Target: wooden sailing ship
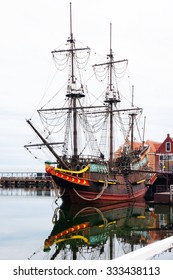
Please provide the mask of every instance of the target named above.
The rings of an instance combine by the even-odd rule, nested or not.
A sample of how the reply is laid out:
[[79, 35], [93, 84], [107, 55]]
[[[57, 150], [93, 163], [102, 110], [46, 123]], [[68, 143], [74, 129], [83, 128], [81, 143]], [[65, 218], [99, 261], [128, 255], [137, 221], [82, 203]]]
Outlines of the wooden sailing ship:
[[[98, 68], [103, 67], [106, 71], [108, 79], [106, 90], [102, 102], [97, 104], [94, 102], [88, 103], [88, 95], [87, 87], [81, 81], [81, 75], [78, 76], [78, 71], [86, 66], [85, 62], [79, 64], [80, 55], [86, 52], [88, 56], [90, 53], [90, 47], [76, 47], [76, 41], [73, 37], [71, 3], [70, 6], [70, 36], [67, 41], [68, 48], [64, 49], [55, 49], [52, 53], [55, 64], [59, 66], [69, 65], [66, 93], [64, 94], [65, 104], [61, 105], [60, 98], [58, 94], [58, 102], [60, 106], [56, 107], [57, 102], [54, 102], [52, 108], [47, 108], [43, 107], [37, 111], [42, 118], [42, 122], [46, 136], [36, 128], [31, 119], [27, 120], [28, 123], [42, 142], [41, 144], [31, 144], [24, 146], [28, 149], [35, 147], [45, 148], [53, 155], [53, 159], [46, 161], [46, 171], [52, 178], [55, 183], [58, 190], [58, 194], [63, 201], [73, 203], [111, 203], [134, 200], [144, 197], [147, 189], [146, 187], [147, 165], [148, 163], [147, 156], [150, 147], [141, 142], [139, 149], [134, 149], [134, 124], [136, 124], [136, 116], [142, 112], [142, 109], [134, 106], [132, 101], [130, 108], [120, 108], [121, 99], [115, 75], [116, 71], [115, 66], [120, 64], [127, 66], [127, 59], [114, 60], [114, 55], [112, 49], [112, 25], [110, 25], [110, 51], [107, 57], [107, 61], [103, 63], [94, 65], [95, 72]], [[123, 121], [121, 117], [121, 113], [125, 114], [129, 117], [128, 130], [121, 129], [124, 133], [124, 141], [121, 152], [117, 158], [114, 158], [115, 132], [115, 115], [123, 128]], [[55, 126], [57, 134], [56, 140], [52, 141], [49, 139], [55, 130]], [[100, 147], [97, 141], [100, 136]], [[98, 100], [98, 94], [95, 100]], [[83, 128], [79, 127], [83, 124]], [[106, 137], [108, 134], [108, 141]], [[103, 145], [105, 139], [104, 149]]]

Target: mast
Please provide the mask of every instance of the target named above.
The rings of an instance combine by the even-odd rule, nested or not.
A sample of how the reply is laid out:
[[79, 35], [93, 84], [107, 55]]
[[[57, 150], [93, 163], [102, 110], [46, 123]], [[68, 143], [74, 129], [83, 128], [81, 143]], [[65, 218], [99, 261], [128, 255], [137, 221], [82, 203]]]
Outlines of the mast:
[[[77, 158], [78, 151], [77, 146], [77, 119], [76, 102], [76, 97], [74, 94], [72, 97], [72, 95], [68, 97], [70, 97], [72, 98], [73, 106], [73, 154], [74, 158]], [[70, 1], [70, 38], [69, 40], [71, 48], [71, 82], [72, 88], [73, 90], [73, 85], [75, 89], [75, 84], [74, 67], [74, 50], [73, 52], [74, 46], [74, 42], [72, 28], [72, 4]]]
[[114, 58], [112, 48], [112, 25], [110, 22], [110, 51], [108, 55], [107, 56], [109, 59], [109, 61], [105, 63], [100, 64], [96, 64], [93, 66], [96, 66], [107, 65], [108, 69], [109, 76], [108, 85], [105, 102], [106, 103], [108, 104], [109, 120], [110, 131], [109, 134], [109, 159], [110, 165], [112, 165], [113, 159], [113, 151], [114, 135], [113, 118], [114, 106], [116, 106], [120, 101], [119, 94], [118, 90], [115, 91], [113, 83], [113, 71], [114, 65], [115, 63], [119, 63], [127, 61], [126, 59], [122, 60], [114, 61]]
[[[113, 156], [113, 111], [112, 113], [113, 107], [113, 103], [116, 102], [120, 102], [117, 100], [110, 100], [110, 99], [106, 102], [108, 102], [110, 109], [110, 140], [109, 138], [110, 144], [109, 143], [110, 149], [110, 164], [112, 164]], [[109, 78], [110, 78], [109, 87], [110, 92], [112, 92], [113, 89], [112, 84], [112, 73], [113, 63], [112, 65], [113, 60], [112, 43], [112, 24], [110, 24], [110, 54], [108, 55], [110, 63], [109, 68], [109, 73], [110, 71]]]
[[84, 97], [85, 95], [83, 91], [82, 86], [78, 89], [77, 89], [75, 73], [75, 67], [74, 69], [75, 64], [74, 62], [75, 58], [75, 54], [77, 51], [86, 50], [90, 50], [88, 47], [84, 48], [75, 48], [75, 41], [73, 36], [72, 23], [72, 4], [70, 1], [70, 36], [68, 40], [66, 41], [70, 44], [70, 48], [66, 50], [56, 50], [52, 51], [52, 55], [53, 54], [60, 52], [67, 52], [69, 53], [70, 65], [70, 71], [69, 82], [67, 88], [67, 92], [66, 97], [70, 98], [71, 100], [72, 108], [71, 106], [72, 113], [73, 133], [73, 147], [72, 156], [75, 161], [78, 159], [78, 155], [77, 128], [77, 99]]
[[[130, 114], [129, 114], [131, 118], [131, 150], [135, 149], [134, 148], [134, 121], [137, 114], [136, 113], [132, 113]], [[132, 86], [132, 109], [134, 106], [134, 86]]]
[[142, 144], [144, 147], [145, 141], [145, 132], [146, 120], [146, 116], [144, 116], [144, 121], [143, 134], [143, 139]]

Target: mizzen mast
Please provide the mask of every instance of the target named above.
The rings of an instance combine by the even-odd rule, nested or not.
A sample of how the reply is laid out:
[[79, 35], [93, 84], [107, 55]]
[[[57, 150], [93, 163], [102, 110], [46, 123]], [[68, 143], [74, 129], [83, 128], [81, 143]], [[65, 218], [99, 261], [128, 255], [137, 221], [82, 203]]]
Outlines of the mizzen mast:
[[[135, 149], [134, 148], [134, 123], [137, 113], [135, 112], [130, 113], [129, 115], [131, 118], [131, 150]], [[132, 109], [134, 106], [134, 86], [132, 86]]]

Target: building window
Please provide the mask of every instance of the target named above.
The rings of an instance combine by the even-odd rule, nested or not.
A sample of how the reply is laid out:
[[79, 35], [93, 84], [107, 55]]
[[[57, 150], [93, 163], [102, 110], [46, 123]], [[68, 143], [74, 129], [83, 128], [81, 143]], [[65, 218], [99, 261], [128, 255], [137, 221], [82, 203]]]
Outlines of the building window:
[[170, 152], [171, 150], [171, 143], [170, 142], [166, 142], [166, 152]]
[[164, 158], [163, 155], [160, 155], [160, 161], [163, 161]]

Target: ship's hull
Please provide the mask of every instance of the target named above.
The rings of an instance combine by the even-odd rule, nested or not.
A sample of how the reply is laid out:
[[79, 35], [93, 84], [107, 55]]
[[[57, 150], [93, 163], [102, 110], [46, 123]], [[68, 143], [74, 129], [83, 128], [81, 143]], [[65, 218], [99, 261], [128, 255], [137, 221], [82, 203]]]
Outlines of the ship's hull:
[[91, 174], [89, 172], [84, 174], [80, 177], [74, 176], [68, 173], [68, 174], [58, 171], [57, 173], [52, 167], [48, 167], [46, 170], [51, 176], [57, 187], [59, 195], [64, 202], [75, 203], [97, 203], [95, 204], [105, 203], [109, 204], [111, 203], [136, 200], [144, 197], [147, 190], [145, 183], [145, 178], [146, 174], [143, 172], [132, 172], [128, 174], [121, 174], [115, 176], [117, 177], [111, 176], [109, 179], [106, 174], [102, 176], [101, 180], [95, 178], [99, 178], [99, 174], [95, 173], [93, 179], [89, 178]]
[[[86, 203], [92, 203], [99, 204], [106, 203], [108, 204], [117, 202], [137, 200], [136, 199], [142, 198], [145, 196], [146, 190], [147, 190], [145, 186], [140, 186], [140, 189], [138, 189], [133, 186], [133, 194], [129, 194], [125, 191], [121, 193], [118, 191], [117, 186], [115, 186], [110, 189], [112, 190], [104, 191], [100, 197], [101, 187], [99, 192], [94, 189], [89, 191], [87, 190], [82, 190], [77, 188], [79, 187], [76, 187], [71, 190], [70, 188], [62, 190], [60, 191], [64, 191], [63, 195], [61, 197], [62, 200], [66, 202], [75, 203], [85, 204]], [[124, 189], [124, 191], [126, 187], [125, 185]]]

